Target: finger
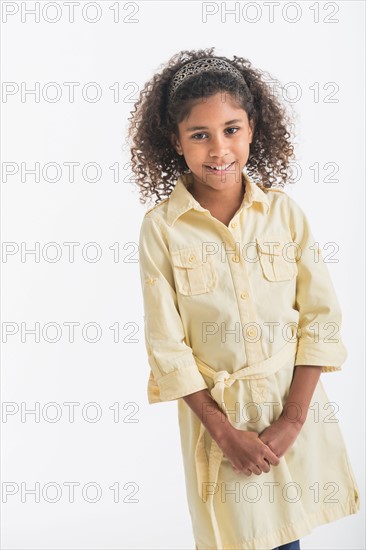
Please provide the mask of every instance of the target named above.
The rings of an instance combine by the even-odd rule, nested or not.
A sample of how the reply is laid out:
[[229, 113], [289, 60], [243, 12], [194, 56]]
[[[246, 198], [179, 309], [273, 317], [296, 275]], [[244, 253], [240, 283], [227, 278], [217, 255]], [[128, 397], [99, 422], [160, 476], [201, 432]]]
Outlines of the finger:
[[265, 456], [271, 465], [278, 465], [279, 463], [279, 459], [275, 453], [268, 447], [268, 449], [266, 453], [265, 452]]
[[265, 436], [264, 434], [263, 438], [260, 437], [258, 438], [261, 443], [265, 446], [270, 449], [270, 444], [269, 439], [266, 434]]
[[273, 459], [272, 456], [269, 460], [270, 464], [276, 466], [280, 463], [279, 456], [278, 458], [275, 454]]
[[263, 457], [264, 460], [265, 458], [268, 462], [274, 466], [277, 466], [279, 463], [280, 462], [278, 456], [274, 453], [270, 447], [268, 447]]
[[269, 462], [265, 457], [260, 465], [262, 472], [268, 473], [270, 470], [270, 466]]

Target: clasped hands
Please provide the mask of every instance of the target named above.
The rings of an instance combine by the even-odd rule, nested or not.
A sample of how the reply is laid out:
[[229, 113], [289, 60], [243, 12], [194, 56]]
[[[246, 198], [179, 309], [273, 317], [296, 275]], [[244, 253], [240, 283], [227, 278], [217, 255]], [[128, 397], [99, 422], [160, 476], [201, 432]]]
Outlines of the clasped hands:
[[237, 473], [243, 472], [249, 475], [254, 474], [259, 475], [270, 471], [270, 465], [278, 465], [280, 459], [293, 444], [297, 437], [302, 427], [302, 423], [291, 421], [282, 415], [259, 434], [254, 431], [245, 431], [234, 428], [234, 431], [230, 431], [230, 435], [222, 441], [220, 446], [225, 454], [232, 464], [234, 469]]

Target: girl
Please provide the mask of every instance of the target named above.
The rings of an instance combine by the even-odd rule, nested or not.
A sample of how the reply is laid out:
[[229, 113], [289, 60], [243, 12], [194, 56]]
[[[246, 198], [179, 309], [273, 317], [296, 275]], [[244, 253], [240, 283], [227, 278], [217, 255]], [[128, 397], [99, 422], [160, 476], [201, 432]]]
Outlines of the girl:
[[322, 372], [340, 371], [347, 354], [340, 336], [341, 313], [332, 282], [303, 210], [281, 188], [289, 178], [289, 162], [293, 153], [285, 110], [265, 81], [262, 72], [253, 68], [245, 58], [216, 57], [212, 49], [179, 52], [146, 84], [130, 118], [132, 165], [143, 203], [155, 194], [157, 203], [143, 216], [139, 242], [141, 283], [143, 292], [145, 341], [150, 371], [148, 386], [148, 403], [177, 400], [178, 414], [188, 502], [197, 549], [299, 549], [299, 538], [309, 533], [313, 527], [356, 513], [360, 508], [358, 490], [340, 429], [319, 377]]

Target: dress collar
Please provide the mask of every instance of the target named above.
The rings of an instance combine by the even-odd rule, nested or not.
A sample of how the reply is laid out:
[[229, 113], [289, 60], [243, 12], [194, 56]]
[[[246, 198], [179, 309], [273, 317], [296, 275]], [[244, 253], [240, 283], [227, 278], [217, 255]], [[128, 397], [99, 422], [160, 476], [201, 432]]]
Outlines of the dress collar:
[[[189, 173], [179, 176], [175, 186], [169, 197], [167, 212], [167, 224], [172, 225], [182, 215], [189, 210], [192, 209], [199, 211], [207, 211], [207, 209], [203, 208], [197, 200], [193, 196], [188, 189], [192, 182], [192, 174]], [[265, 192], [256, 184], [242, 171], [242, 177], [245, 184], [245, 193], [241, 204], [238, 211], [244, 208], [249, 208], [255, 202], [260, 203], [265, 213], [268, 214], [270, 204]]]

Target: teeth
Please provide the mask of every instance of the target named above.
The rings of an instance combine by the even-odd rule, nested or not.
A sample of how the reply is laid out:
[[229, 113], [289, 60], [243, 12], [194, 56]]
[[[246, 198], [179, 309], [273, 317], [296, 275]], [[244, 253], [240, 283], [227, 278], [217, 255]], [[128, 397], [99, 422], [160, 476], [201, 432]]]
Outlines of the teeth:
[[209, 168], [213, 168], [212, 169], [220, 171], [221, 170], [225, 170], [233, 163], [230, 163], [222, 167], [209, 166], [211, 167]]

